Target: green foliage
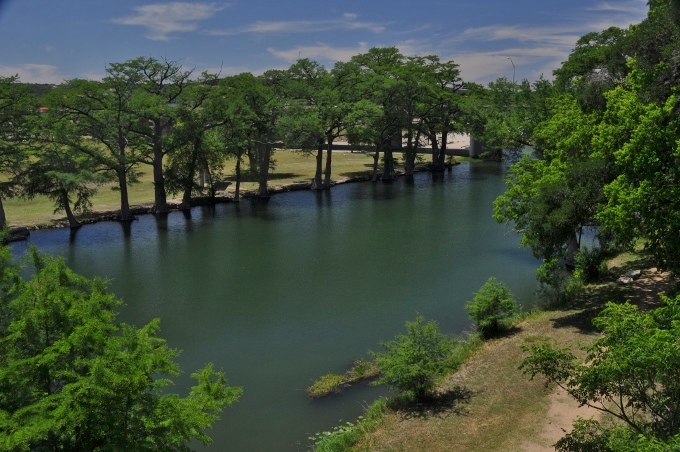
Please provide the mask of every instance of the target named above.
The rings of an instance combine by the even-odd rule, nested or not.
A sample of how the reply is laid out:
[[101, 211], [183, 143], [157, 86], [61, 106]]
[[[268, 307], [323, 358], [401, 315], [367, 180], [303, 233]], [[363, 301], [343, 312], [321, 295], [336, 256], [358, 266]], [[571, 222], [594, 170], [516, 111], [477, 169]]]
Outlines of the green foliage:
[[16, 196], [21, 184], [21, 174], [29, 159], [27, 149], [28, 138], [34, 133], [32, 117], [36, 114], [33, 98], [27, 86], [19, 83], [18, 77], [6, 77], [0, 76], [0, 172], [3, 176], [0, 182], [0, 229], [4, 228], [6, 224], [2, 200]]
[[366, 416], [359, 416], [358, 420], [354, 423], [340, 421], [339, 425], [328, 431], [318, 433], [308, 439], [313, 442], [313, 447], [316, 452], [340, 452], [348, 450], [353, 446], [367, 433], [374, 431], [380, 423], [384, 415], [388, 408], [388, 404], [387, 400], [382, 398], [377, 400], [368, 407], [366, 412]]
[[506, 285], [492, 277], [487, 280], [487, 281], [466, 305], [466, 309], [482, 334], [487, 337], [495, 335], [503, 331], [508, 326], [507, 322], [518, 313], [519, 309], [517, 303], [512, 294]]
[[324, 396], [334, 392], [338, 392], [346, 383], [344, 375], [329, 373], [323, 375], [315, 381], [313, 385], [307, 388], [307, 394], [312, 398], [316, 398]]
[[608, 452], [612, 450], [608, 445], [612, 431], [603, 428], [598, 421], [579, 418], [573, 424], [573, 430], [562, 438], [554, 445], [556, 450], [560, 452]]
[[331, 373], [323, 375], [313, 383], [313, 385], [307, 388], [307, 394], [312, 398], [316, 398], [325, 396], [335, 392], [340, 392], [345, 387], [361, 380], [371, 378], [377, 376], [380, 370], [376, 363], [365, 359], [358, 359], [348, 371], [341, 375]]
[[381, 376], [374, 384], [384, 384], [401, 394], [406, 394], [420, 400], [426, 398], [435, 387], [436, 379], [447, 371], [446, 364], [451, 348], [450, 342], [438, 329], [437, 324], [433, 321], [425, 323], [423, 317], [418, 315], [415, 321], [406, 323], [407, 334], [398, 336], [392, 341], [381, 344], [386, 351], [382, 353], [371, 352], [381, 372]]
[[106, 291], [106, 282], [99, 279], [90, 280], [75, 274], [61, 260], [42, 256], [33, 248], [29, 254], [34, 273], [30, 280], [21, 280], [13, 266], [6, 265], [2, 274], [8, 285], [0, 306], [3, 319], [0, 330], [0, 444], [3, 450], [187, 450], [187, 443], [195, 439], [207, 445], [212, 441], [204, 432], [217, 418], [222, 408], [238, 400], [242, 389], [228, 386], [223, 373], [214, 371], [211, 364], [191, 375], [197, 382], [186, 398], [167, 393], [166, 387], [172, 383], [169, 377], [178, 375], [179, 369], [173, 360], [179, 354], [158, 337], [159, 323], [157, 319], [139, 329], [115, 322], [115, 311], [122, 303]]
[[552, 83], [542, 78], [533, 83], [525, 79], [519, 82], [502, 77], [489, 84], [488, 88], [484, 88], [478, 85], [469, 85], [472, 92], [471, 104], [467, 106], [468, 116], [474, 130], [476, 138], [483, 142], [486, 148], [511, 151], [516, 155], [524, 148], [537, 146], [534, 135], [534, 128], [550, 114], [549, 101], [554, 92]]
[[570, 271], [560, 264], [556, 257], [551, 259], [544, 259], [542, 263], [537, 270], [537, 279], [540, 285], [539, 293], [541, 301], [548, 306], [563, 306], [571, 302], [582, 287], [582, 283], [580, 279], [574, 277]]
[[573, 276], [584, 283], [593, 283], [599, 281], [607, 272], [606, 260], [610, 255], [605, 248], [598, 247], [590, 248], [584, 247], [579, 250], [575, 257], [576, 265], [576, 269]]
[[627, 30], [620, 29], [616, 27], [611, 27], [601, 32], [591, 32], [581, 37], [569, 57], [560, 68], [554, 71], [555, 78], [555, 85], [560, 89], [573, 94], [578, 100], [584, 111], [603, 110], [606, 105], [605, 92], [623, 83], [628, 72], [629, 42]]
[[[584, 363], [578, 363], [571, 352], [545, 343], [534, 344], [528, 348], [529, 355], [519, 367], [532, 376], [541, 375], [563, 388], [578, 402], [609, 414], [620, 421], [627, 429], [610, 429], [593, 423], [579, 422], [574, 434], [564, 440], [565, 450], [587, 450], [583, 448], [568, 449], [567, 445], [592, 441], [600, 446], [608, 435], [607, 449], [586, 449], [591, 450], [672, 450], [671, 443], [677, 446], [680, 435], [680, 382], [677, 377], [677, 371], [680, 367], [680, 296], [673, 298], [663, 298], [664, 305], [652, 311], [641, 311], [630, 303], [618, 304], [610, 303], [592, 323], [604, 332], [588, 349]], [[611, 444], [640, 444], [640, 449], [622, 449]]]

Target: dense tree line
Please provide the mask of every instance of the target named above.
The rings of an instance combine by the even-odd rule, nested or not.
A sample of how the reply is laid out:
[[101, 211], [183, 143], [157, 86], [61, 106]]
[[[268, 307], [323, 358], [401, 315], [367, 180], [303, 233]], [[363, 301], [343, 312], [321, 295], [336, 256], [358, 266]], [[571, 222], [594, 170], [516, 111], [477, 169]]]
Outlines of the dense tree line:
[[[524, 99], [523, 88], [512, 86], [506, 99], [513, 112], [506, 116], [495, 114], [496, 107], [483, 112], [490, 120], [485, 123], [490, 140], [498, 143], [523, 142], [531, 145], [536, 152], [522, 155], [510, 169], [507, 191], [494, 203], [494, 216], [500, 222], [512, 222], [536, 257], [544, 259], [538, 275], [542, 282], [560, 287], [560, 262], [577, 268], [577, 274], [591, 274], [607, 254], [642, 244], [658, 266], [676, 276], [680, 268], [680, 96], [680, 2], [676, 0], [650, 0], [647, 18], [626, 30], [613, 28], [583, 36], [562, 66], [554, 72], [555, 82], [545, 85], [540, 80], [531, 91], [531, 100]], [[662, 297], [662, 306], [646, 313], [629, 304], [608, 304], [593, 323], [603, 334], [588, 350], [584, 362], [579, 362], [570, 351], [545, 342], [531, 346], [522, 368], [533, 376], [541, 374], [562, 387], [579, 402], [600, 410], [618, 421], [610, 425], [593, 420], [577, 420], [572, 432], [556, 444], [557, 450], [628, 451], [655, 451], [678, 450], [680, 427], [678, 419], [679, 297]], [[597, 239], [594, 250], [582, 249], [580, 240], [586, 231], [593, 231]], [[492, 85], [483, 94], [493, 96], [502, 86]], [[527, 119], [529, 127], [516, 127]]]
[[[495, 216], [499, 221], [512, 222], [522, 233], [522, 241], [547, 263], [563, 260], [572, 265], [576, 264], [581, 236], [588, 229], [596, 231], [602, 248], [625, 248], [641, 240], [654, 257], [659, 267], [677, 272], [680, 268], [680, 209], [678, 143], [680, 136], [678, 85], [680, 78], [680, 20], [678, 1], [651, 1], [648, 18], [627, 30], [612, 28], [583, 36], [570, 56], [555, 73], [555, 81], [548, 87], [540, 80], [532, 91], [533, 101], [521, 100], [512, 103], [520, 113], [512, 113], [497, 124], [489, 120], [491, 137], [497, 140], [513, 140], [529, 144], [537, 151], [531, 155], [525, 155], [512, 168], [508, 178], [509, 190], [495, 202]], [[518, 116], [528, 121], [531, 127], [516, 127]], [[522, 97], [522, 88], [514, 87], [511, 95]], [[493, 85], [486, 93], [495, 91]]]
[[[328, 70], [314, 61], [301, 59], [286, 70], [271, 70], [258, 77], [248, 73], [225, 77], [206, 73], [196, 76], [177, 62], [146, 57], [108, 65], [105, 77], [100, 81], [73, 79], [45, 92], [20, 83], [16, 77], [0, 78], [0, 171], [4, 176], [0, 197], [47, 195], [54, 201], [56, 210], [65, 212], [72, 228], [79, 225], [75, 214], [89, 209], [91, 197], [102, 183], [113, 182], [120, 194], [120, 221], [132, 219], [128, 197], [129, 185], [137, 182], [141, 163], [152, 167], [155, 213], [168, 212], [167, 195], [182, 194], [182, 208], [190, 208], [193, 195], [203, 189], [198, 180], [207, 181], [211, 194], [227, 158], [236, 160], [236, 199], [242, 176], [258, 181], [258, 195], [266, 198], [269, 173], [275, 164], [273, 155], [276, 144], [316, 154], [316, 173], [311, 186], [315, 189], [328, 189], [332, 183], [332, 153], [334, 141], [341, 137], [354, 145], [374, 154], [374, 180], [395, 178], [393, 151], [401, 150], [402, 134], [407, 143], [403, 150], [406, 175], [413, 175], [417, 148], [432, 142], [434, 169], [443, 170], [447, 133], [468, 130], [465, 100], [457, 93], [463, 86], [456, 63], [440, 61], [436, 56], [405, 57], [395, 48], [374, 48]], [[0, 203], [0, 225], [6, 224]], [[382, 174], [378, 172], [382, 158]]]

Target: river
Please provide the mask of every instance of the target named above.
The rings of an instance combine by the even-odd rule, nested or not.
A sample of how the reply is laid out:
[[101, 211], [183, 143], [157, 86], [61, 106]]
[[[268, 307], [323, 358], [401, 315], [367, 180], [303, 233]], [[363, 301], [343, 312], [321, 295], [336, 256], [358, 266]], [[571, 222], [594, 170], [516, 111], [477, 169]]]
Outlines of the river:
[[103, 276], [111, 279], [110, 289], [125, 301], [118, 320], [140, 326], [157, 317], [161, 319], [161, 336], [182, 352], [178, 360], [183, 372], [172, 389], [184, 395], [191, 380], [188, 375], [208, 362], [225, 371], [230, 384], [244, 387], [242, 399], [226, 409], [209, 434], [216, 440], [212, 450], [251, 451], [292, 451], [309, 449], [309, 435], [360, 415], [368, 403], [387, 393], [384, 388], [362, 385], [339, 395], [316, 401], [308, 400], [304, 391], [318, 376], [330, 372], [343, 373], [353, 362], [405, 330], [404, 324], [419, 313], [438, 322], [443, 333], [461, 335], [472, 328], [463, 305], [491, 275], [506, 283], [525, 306], [534, 302], [536, 261], [528, 250], [518, 248], [519, 236], [491, 219], [493, 199], [504, 190], [502, 164], [487, 162], [465, 162], [439, 177], [419, 172], [413, 182], [341, 184], [324, 193], [301, 191], [275, 195], [268, 202], [244, 200], [240, 203], [193, 209], [189, 218], [176, 211], [164, 218], [143, 215], [126, 230], [116, 222], [103, 222], [81, 228], [73, 237], [67, 229], [34, 232], [28, 242], [13, 243], [14, 252], [22, 253], [31, 242], [48, 254], [62, 255], [74, 270], [89, 277]]

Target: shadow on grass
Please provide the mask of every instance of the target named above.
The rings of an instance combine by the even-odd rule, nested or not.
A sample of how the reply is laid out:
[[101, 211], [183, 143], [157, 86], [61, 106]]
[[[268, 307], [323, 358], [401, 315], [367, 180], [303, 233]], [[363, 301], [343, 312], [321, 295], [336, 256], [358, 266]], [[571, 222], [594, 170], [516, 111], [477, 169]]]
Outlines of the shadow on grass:
[[597, 333], [598, 329], [593, 326], [592, 321], [600, 312], [600, 309], [584, 309], [584, 310], [552, 319], [553, 324], [553, 328], [575, 328], [580, 334], [591, 335]]
[[[578, 309], [578, 311], [552, 319], [554, 328], [563, 328], [568, 327], [575, 328], [583, 334], [594, 334], [598, 331], [592, 324], [592, 320], [597, 317], [608, 302], [619, 303], [630, 302], [642, 310], [654, 309], [662, 303], [658, 294], [669, 293], [675, 288], [678, 280], [671, 277], [668, 273], [660, 272], [653, 268], [654, 260], [647, 254], [626, 256], [614, 265], [603, 278], [601, 283], [588, 285], [581, 288], [572, 301], [567, 306], [548, 308], [555, 311], [572, 310]], [[622, 285], [616, 283], [617, 278], [626, 274], [632, 270], [641, 270], [641, 276], [630, 283]]]
[[[278, 180], [285, 179], [293, 179], [303, 177], [303, 174], [289, 173], [279, 173], [273, 172], [268, 175], [268, 181]], [[258, 182], [259, 180], [257, 176], [242, 174], [241, 177], [241, 182]], [[235, 183], [236, 179], [236, 175], [231, 175], [224, 177], [224, 181]]]
[[442, 392], [431, 395], [426, 398], [421, 400], [417, 400], [402, 398], [397, 398], [390, 402], [390, 408], [395, 411], [405, 419], [419, 418], [417, 419], [427, 419], [433, 417], [445, 418], [452, 414], [457, 415], [466, 415], [468, 412], [466, 407], [474, 394], [472, 390], [457, 385], [455, 388]]
[[489, 332], [483, 335], [484, 340], [488, 340], [508, 338], [512, 337], [521, 332], [522, 332], [522, 328], [516, 325], [512, 325], [508, 326], [505, 326], [497, 331], [493, 332]]
[[[371, 163], [367, 163], [363, 165], [366, 169], [365, 170], [341, 172], [337, 174], [342, 177], [352, 178], [365, 176], [369, 176], [372, 174], [373, 164]], [[382, 167], [378, 166], [378, 172], [382, 172]]]

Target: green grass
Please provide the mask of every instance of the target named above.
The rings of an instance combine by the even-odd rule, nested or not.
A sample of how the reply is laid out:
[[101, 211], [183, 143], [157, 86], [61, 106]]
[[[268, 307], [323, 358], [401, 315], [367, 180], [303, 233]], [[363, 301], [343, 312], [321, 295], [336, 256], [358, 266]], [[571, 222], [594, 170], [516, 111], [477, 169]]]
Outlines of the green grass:
[[[12, 199], [3, 201], [9, 227], [45, 225], [51, 225], [65, 221], [65, 215], [61, 213], [53, 214], [54, 207], [52, 202], [42, 195], [30, 200]], [[288, 150], [277, 150], [273, 157], [277, 167], [270, 173], [269, 188], [276, 189], [285, 185], [311, 181], [315, 174], [316, 162], [314, 155]], [[336, 152], [333, 155], [332, 180], [336, 181], [371, 174], [373, 158], [368, 154], [356, 152]], [[150, 205], [154, 200], [152, 170], [149, 165], [141, 165], [139, 170], [143, 173], [138, 183], [129, 186], [129, 200], [131, 205]], [[100, 187], [93, 199], [93, 212], [114, 212], [120, 210], [120, 201], [119, 192], [114, 190], [116, 184], [108, 184]], [[223, 180], [233, 181], [235, 161], [228, 161], [220, 177]], [[241, 191], [255, 190], [258, 184], [252, 180], [241, 183]], [[226, 191], [227, 196], [234, 192], [234, 183]], [[424, 161], [430, 161], [429, 156], [424, 156]]]
[[308, 396], [314, 399], [326, 396], [334, 393], [338, 393], [345, 387], [362, 380], [372, 378], [378, 375], [380, 371], [377, 365], [373, 362], [368, 360], [361, 359], [356, 361], [350, 369], [342, 375], [330, 373], [322, 376], [306, 389]]

